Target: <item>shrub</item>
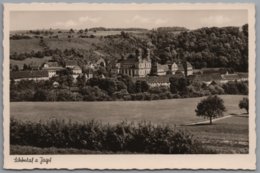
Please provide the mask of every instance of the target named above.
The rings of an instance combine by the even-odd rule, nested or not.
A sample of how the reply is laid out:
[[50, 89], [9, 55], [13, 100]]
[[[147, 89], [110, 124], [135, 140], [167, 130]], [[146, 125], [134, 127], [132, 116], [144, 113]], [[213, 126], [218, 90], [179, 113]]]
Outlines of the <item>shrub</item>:
[[235, 81], [233, 82], [229, 82], [223, 85], [223, 90], [224, 88], [225, 93], [230, 94], [248, 94], [248, 84], [245, 82], [239, 82]]
[[46, 101], [47, 99], [47, 92], [46, 91], [39, 89], [41, 90], [37, 90], [34, 95], [34, 101]]
[[60, 120], [51, 120], [45, 123], [39, 122], [34, 123], [30, 122], [22, 122], [11, 118], [10, 129], [10, 141], [11, 145], [17, 145], [38, 147], [45, 148], [51, 147], [62, 148], [66, 148], [85, 149], [95, 151], [101, 151], [105, 152], [109, 151], [116, 152], [153, 153], [170, 154], [204, 153], [207, 152], [198, 141], [193, 138], [191, 134], [176, 129], [170, 126], [164, 125], [156, 125], [146, 122], [142, 122], [137, 124], [125, 122], [123, 122], [113, 125], [105, 125], [100, 122], [94, 121], [90, 121], [82, 123]]

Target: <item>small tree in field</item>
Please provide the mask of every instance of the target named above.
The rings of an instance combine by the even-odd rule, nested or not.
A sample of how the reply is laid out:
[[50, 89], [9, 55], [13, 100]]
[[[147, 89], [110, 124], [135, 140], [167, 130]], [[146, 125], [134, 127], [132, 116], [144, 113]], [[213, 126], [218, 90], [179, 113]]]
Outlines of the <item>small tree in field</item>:
[[243, 98], [239, 103], [239, 108], [242, 109], [246, 109], [246, 110], [248, 114], [249, 107], [249, 103], [248, 98]]
[[212, 119], [218, 117], [223, 116], [223, 112], [227, 110], [226, 109], [224, 105], [224, 101], [222, 99], [215, 95], [216, 96], [210, 96], [205, 99], [203, 99], [199, 104], [198, 102], [197, 109], [195, 111], [197, 116], [202, 116], [210, 119], [210, 124], [212, 124]]

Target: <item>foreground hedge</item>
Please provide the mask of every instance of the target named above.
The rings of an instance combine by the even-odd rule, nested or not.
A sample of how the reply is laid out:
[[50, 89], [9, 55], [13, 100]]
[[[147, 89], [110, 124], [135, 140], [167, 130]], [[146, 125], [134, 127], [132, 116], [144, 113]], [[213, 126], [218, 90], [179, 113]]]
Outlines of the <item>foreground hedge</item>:
[[144, 122], [137, 124], [124, 122], [114, 125], [105, 124], [95, 121], [80, 123], [68, 121], [51, 120], [45, 123], [41, 122], [34, 123], [29, 121], [23, 122], [13, 119], [11, 119], [10, 130], [10, 141], [11, 145], [31, 146], [45, 148], [51, 147], [62, 148], [69, 148], [84, 149], [96, 151], [103, 151], [141, 153], [150, 153], [173, 154], [202, 153], [213, 153], [203, 148], [199, 142], [193, 139], [192, 135], [179, 130], [177, 130], [169, 126], [154, 125], [150, 123]]

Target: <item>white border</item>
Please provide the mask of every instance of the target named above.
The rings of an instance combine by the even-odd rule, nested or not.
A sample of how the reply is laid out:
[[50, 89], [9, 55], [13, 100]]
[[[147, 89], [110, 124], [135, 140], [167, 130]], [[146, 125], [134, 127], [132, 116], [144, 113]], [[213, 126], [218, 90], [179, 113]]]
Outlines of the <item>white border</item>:
[[[36, 168], [47, 169], [81, 169], [85, 168], [90, 169], [247, 169], [252, 170], [256, 169], [256, 158], [255, 151], [256, 147], [255, 118], [255, 62], [255, 8], [254, 4], [230, 3], [213, 3], [209, 4], [179, 3], [164, 3], [150, 4], [146, 3], [140, 4], [130, 3], [124, 4], [112, 4], [104, 3], [100, 4], [94, 3], [77, 3], [73, 4], [63, 3], [50, 3], [12, 4], [6, 3], [4, 6], [4, 38], [3, 42], [4, 48], [3, 77], [3, 99], [4, 139], [4, 169], [32, 169]], [[249, 154], [229, 154], [207, 155], [44, 155], [44, 157], [52, 156], [52, 162], [47, 165], [34, 164], [28, 163], [14, 163], [14, 155], [9, 155], [9, 124], [10, 120], [9, 85], [9, 18], [10, 11], [70, 11], [93, 10], [204, 10], [226, 9], [230, 10], [235, 9], [243, 9], [248, 10], [249, 38], [249, 96], [250, 100], [249, 113]]]

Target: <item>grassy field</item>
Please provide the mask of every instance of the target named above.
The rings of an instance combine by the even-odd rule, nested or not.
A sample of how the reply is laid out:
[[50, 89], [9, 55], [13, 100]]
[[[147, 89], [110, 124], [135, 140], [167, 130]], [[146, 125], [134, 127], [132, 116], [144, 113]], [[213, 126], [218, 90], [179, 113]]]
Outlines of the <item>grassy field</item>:
[[183, 130], [183, 128], [195, 135], [207, 148], [216, 150], [219, 153], [223, 153], [227, 154], [234, 153], [248, 153], [248, 139], [249, 141], [248, 135], [249, 131], [248, 130], [248, 116], [241, 116], [235, 115], [231, 117], [216, 122], [212, 124], [214, 125], [205, 125], [189, 126], [181, 127]]
[[[100, 46], [105, 42], [99, 38], [102, 36], [115, 35], [121, 34], [121, 31], [96, 31], [98, 32], [88, 31], [87, 36], [93, 35], [97, 37], [93, 38], [79, 38], [80, 35], [87, 35], [85, 34], [81, 34], [75, 33], [71, 34], [67, 33], [56, 33], [52, 35], [58, 35], [59, 38], [49, 38], [49, 36], [42, 35], [38, 35], [43, 37], [46, 44], [50, 49], [58, 49], [62, 50], [75, 48], [73, 49], [83, 49], [87, 50], [91, 49], [95, 49], [92, 44], [96, 44]], [[45, 49], [39, 44], [41, 39], [37, 38], [33, 38], [31, 39], [10, 40], [10, 53], [12, 54], [15, 52], [19, 54], [20, 53], [29, 53], [32, 51], [42, 51]], [[144, 38], [146, 38], [146, 31], [128, 31], [128, 33], [131, 33], [137, 37]], [[26, 34], [32, 37], [35, 35]], [[69, 34], [73, 38], [68, 38]]]
[[28, 39], [14, 40], [10, 40], [10, 54], [13, 54], [15, 52], [19, 54], [20, 53], [30, 53], [31, 51], [35, 51], [35, 52], [39, 51], [43, 51], [43, 47], [41, 47], [39, 43], [40, 41], [40, 39], [34, 38], [32, 39]]
[[[22, 120], [40, 121], [40, 120], [44, 121], [52, 118], [61, 119], [71, 119], [72, 121], [76, 121], [93, 120], [91, 119], [99, 120], [105, 123], [117, 123], [124, 120], [133, 121], [142, 121], [140, 120], [150, 121], [153, 123], [161, 123], [174, 124], [178, 125], [195, 122], [203, 120], [195, 115], [195, 110], [198, 103], [202, 98], [190, 98], [186, 99], [178, 99], [155, 101], [128, 101], [120, 102], [122, 101], [108, 102], [11, 102], [11, 117]], [[239, 114], [243, 113], [243, 110], [238, 109], [238, 103], [244, 96], [233, 96], [226, 95], [222, 96], [227, 110], [224, 115], [235, 114]]]
[[113, 102], [33, 102], [11, 102], [11, 117], [23, 121], [29, 120], [32, 121], [46, 121], [52, 119], [62, 119], [76, 121], [86, 121], [95, 119], [104, 123], [114, 124], [125, 120], [133, 122], [145, 121], [149, 121], [156, 124], [162, 124], [177, 125], [177, 128], [183, 129], [190, 132], [207, 147], [211, 149], [216, 149], [218, 153], [248, 153], [248, 116], [244, 115], [245, 111], [238, 108], [238, 102], [245, 96], [237, 95], [223, 95], [222, 98], [227, 110], [224, 116], [231, 115], [231, 117], [214, 122], [213, 125], [200, 125], [186, 126], [186, 124], [203, 121], [205, 120], [196, 116], [195, 113], [196, 106], [202, 98], [195, 98], [179, 99], [155, 101], [135, 101]]

